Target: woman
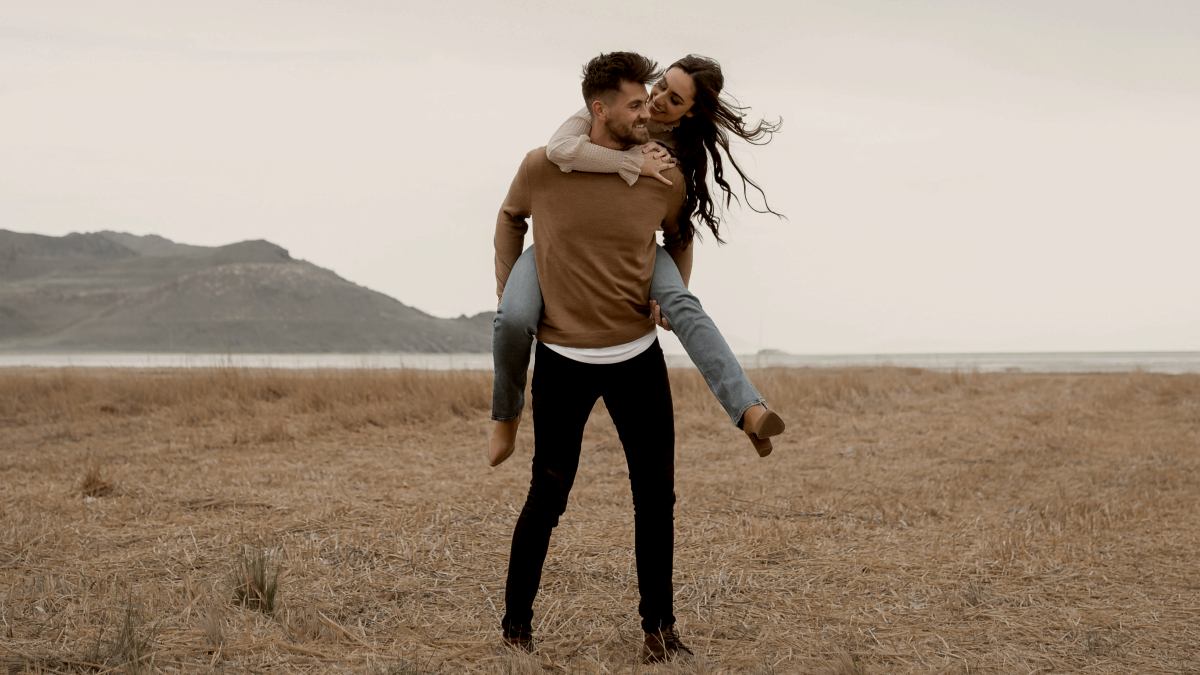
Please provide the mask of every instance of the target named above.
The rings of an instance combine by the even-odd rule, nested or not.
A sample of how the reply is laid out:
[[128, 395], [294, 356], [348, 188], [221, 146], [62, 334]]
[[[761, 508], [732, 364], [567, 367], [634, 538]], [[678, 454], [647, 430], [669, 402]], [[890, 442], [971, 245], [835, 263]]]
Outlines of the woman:
[[[692, 217], [706, 225], [720, 243], [719, 221], [706, 179], [710, 157], [713, 165], [713, 180], [724, 194], [726, 206], [735, 196], [724, 176], [724, 161], [728, 161], [742, 181], [744, 197], [751, 186], [764, 198], [764, 212], [772, 212], [760, 187], [746, 176], [729, 151], [729, 133], [755, 144], [765, 144], [780, 126], [761, 121], [752, 128], [744, 123], [743, 109], [720, 99], [724, 77], [717, 61], [691, 54], [672, 64], [650, 91], [650, 143], [623, 151], [597, 146], [586, 138], [592, 121], [586, 108], [566, 121], [547, 144], [547, 157], [565, 171], [617, 173], [631, 186], [643, 176], [669, 183], [661, 172], [678, 164], [686, 181], [686, 200], [680, 216], [680, 236], [688, 246], [696, 234]], [[659, 246], [650, 292], [652, 317], [660, 326], [674, 331], [735, 425], [743, 429], [761, 457], [772, 452], [771, 437], [784, 431], [783, 419], [766, 407], [764, 399], [749, 381], [728, 345], [694, 295], [690, 293], [670, 256]], [[530, 349], [543, 308], [532, 247], [521, 255], [508, 278], [494, 324], [493, 344], [495, 371], [492, 418], [495, 422], [488, 458], [493, 467], [512, 455], [523, 403]]]

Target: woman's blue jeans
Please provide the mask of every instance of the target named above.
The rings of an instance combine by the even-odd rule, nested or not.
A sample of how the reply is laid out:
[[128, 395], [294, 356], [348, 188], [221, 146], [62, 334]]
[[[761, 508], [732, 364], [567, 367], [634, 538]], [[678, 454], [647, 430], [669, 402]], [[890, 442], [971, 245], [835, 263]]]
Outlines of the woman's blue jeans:
[[[649, 297], [657, 301], [683, 346], [734, 424], [739, 425], [744, 412], [753, 405], [763, 402], [763, 398], [751, 383], [725, 340], [696, 297], [685, 286], [675, 263], [662, 247], [658, 247]], [[494, 382], [492, 420], [510, 420], [519, 416], [523, 407], [531, 350], [543, 307], [543, 302], [532, 245], [523, 252], [511, 269], [493, 325]]]

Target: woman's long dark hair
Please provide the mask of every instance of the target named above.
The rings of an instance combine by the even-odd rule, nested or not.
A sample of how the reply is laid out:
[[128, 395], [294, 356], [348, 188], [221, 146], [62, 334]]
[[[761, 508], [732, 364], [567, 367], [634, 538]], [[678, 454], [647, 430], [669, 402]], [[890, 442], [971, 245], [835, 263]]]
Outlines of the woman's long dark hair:
[[[747, 108], [737, 106], [721, 96], [724, 79], [719, 63], [709, 58], [692, 54], [678, 60], [668, 68], [679, 68], [690, 75], [695, 85], [695, 93], [691, 116], [684, 116], [673, 133], [679, 166], [685, 177], [687, 192], [686, 201], [680, 216], [680, 238], [689, 245], [696, 233], [692, 218], [708, 227], [718, 242], [723, 243], [719, 231], [720, 217], [708, 188], [707, 177], [709, 157], [712, 161], [714, 182], [724, 194], [725, 208], [737, 198], [724, 176], [724, 162], [728, 161], [742, 181], [743, 196], [752, 210], [782, 216], [770, 208], [765, 194], [759, 185], [747, 176], [730, 153], [729, 134], [734, 135], [754, 145], [765, 145], [780, 128], [782, 120], [771, 123], [761, 119], [754, 127], [745, 122]], [[751, 187], [762, 197], [764, 209], [760, 210], [751, 203], [747, 193]]]

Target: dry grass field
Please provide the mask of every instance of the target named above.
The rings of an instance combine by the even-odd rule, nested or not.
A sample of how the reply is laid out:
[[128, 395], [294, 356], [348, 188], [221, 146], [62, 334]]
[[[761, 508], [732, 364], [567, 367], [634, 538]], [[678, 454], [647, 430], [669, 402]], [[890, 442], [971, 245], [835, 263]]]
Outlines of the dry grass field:
[[640, 669], [631, 503], [622, 453], [602, 405], [593, 415], [571, 504], [553, 540], [535, 619], [540, 652], [519, 657], [497, 648], [509, 536], [528, 487], [532, 424], [525, 424], [515, 458], [492, 470], [485, 465], [491, 375], [478, 372], [372, 372], [0, 370], [0, 668], [15, 672], [135, 671], [570, 672], [1195, 672], [1200, 665], [1200, 376], [981, 374], [879, 369], [757, 371], [751, 375], [790, 424], [772, 456], [760, 460], [691, 371], [672, 371], [677, 410], [676, 615], [694, 661]]

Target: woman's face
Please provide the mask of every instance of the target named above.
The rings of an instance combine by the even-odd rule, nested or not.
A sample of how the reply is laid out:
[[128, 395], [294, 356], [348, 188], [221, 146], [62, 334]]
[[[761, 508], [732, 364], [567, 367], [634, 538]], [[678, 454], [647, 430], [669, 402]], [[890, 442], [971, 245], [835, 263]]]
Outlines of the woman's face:
[[692, 76], [679, 68], [675, 67], [668, 70], [664, 75], [652, 88], [650, 102], [651, 119], [662, 124], [672, 124], [684, 117], [693, 115], [691, 110], [694, 104], [695, 86]]

